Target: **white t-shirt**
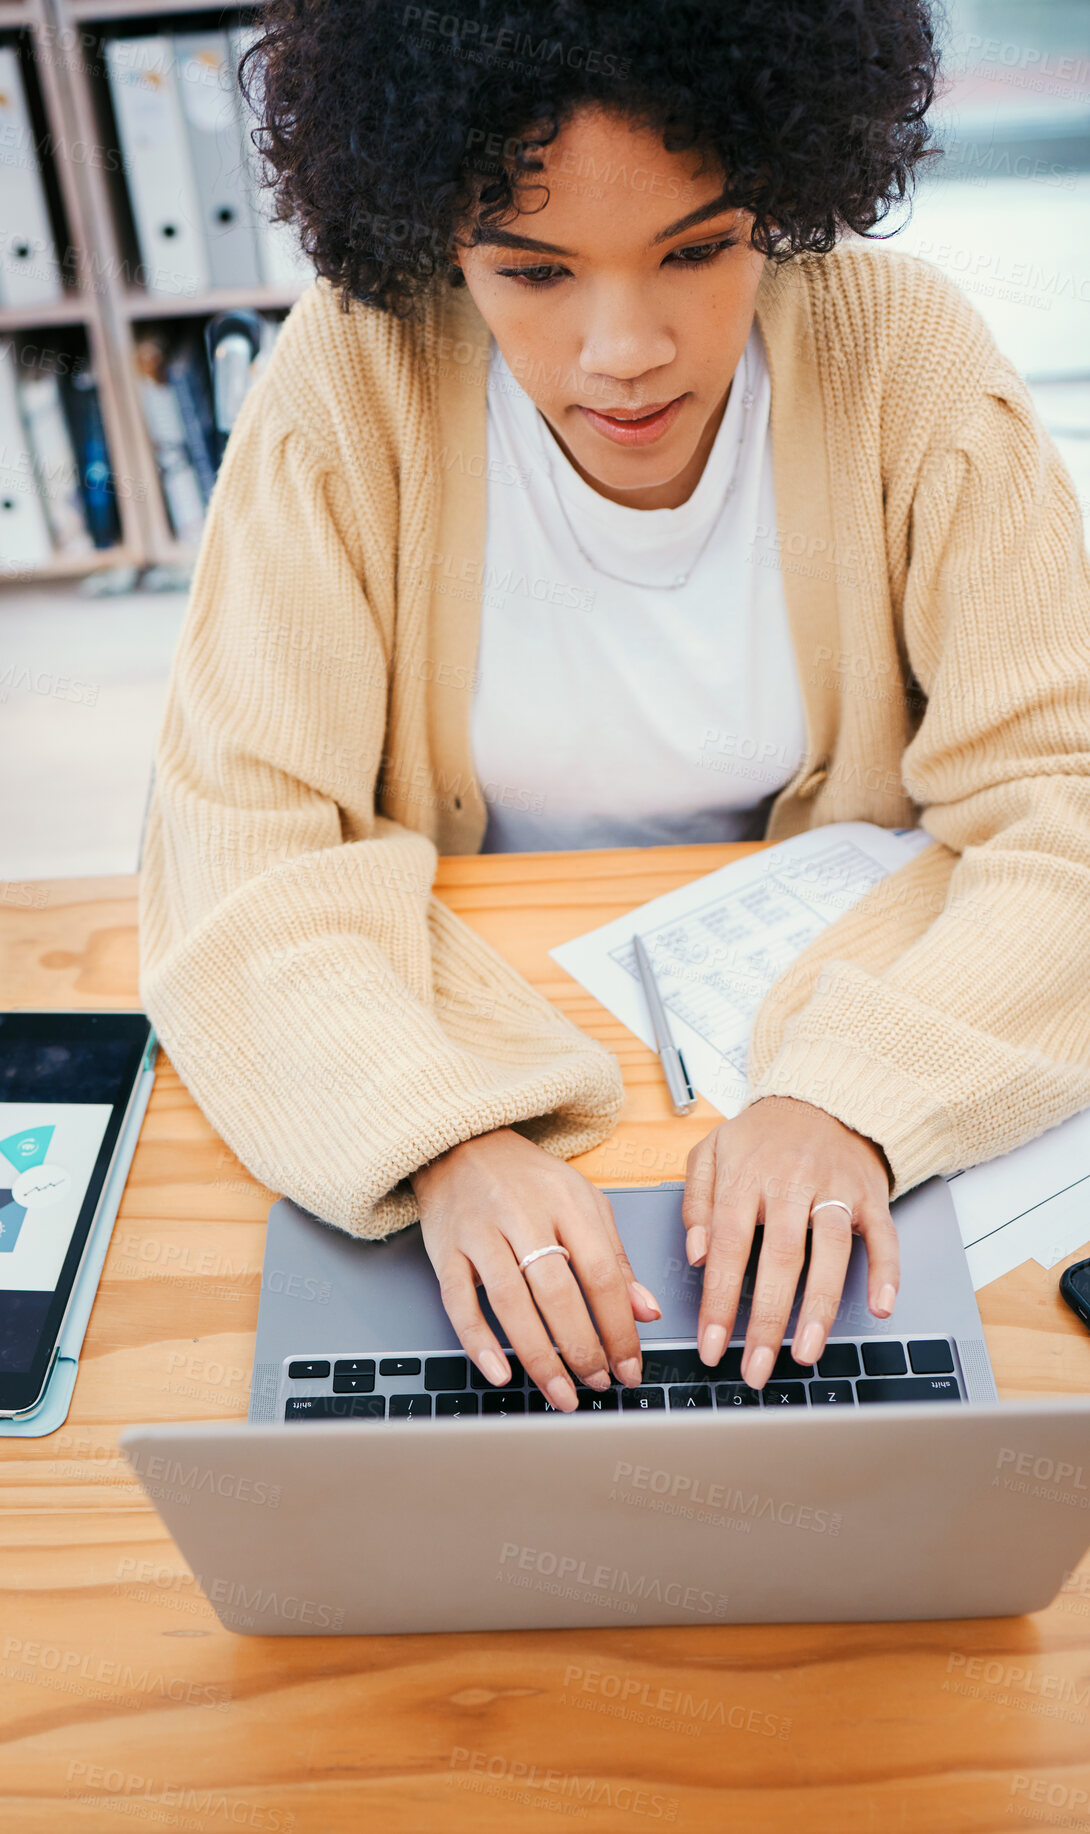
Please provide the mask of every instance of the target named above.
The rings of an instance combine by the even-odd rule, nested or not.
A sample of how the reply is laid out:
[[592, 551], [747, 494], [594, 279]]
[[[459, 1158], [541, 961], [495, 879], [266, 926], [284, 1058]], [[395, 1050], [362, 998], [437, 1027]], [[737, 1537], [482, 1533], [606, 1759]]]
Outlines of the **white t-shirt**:
[[[487, 529], [479, 646], [471, 729], [474, 764], [490, 812], [483, 851], [576, 849], [761, 838], [770, 799], [794, 776], [805, 754], [805, 719], [775, 544], [776, 521], [769, 425], [770, 382], [759, 330], [755, 322], [704, 472], [690, 499], [676, 509], [641, 510], [616, 504], [593, 490], [576, 471], [493, 342], [488, 377]], [[580, 544], [599, 566], [641, 584], [617, 584], [583, 559], [562, 514], [558, 491]], [[676, 591], [660, 590], [688, 566], [715, 525], [688, 583]], [[743, 403], [747, 366], [751, 407]]]

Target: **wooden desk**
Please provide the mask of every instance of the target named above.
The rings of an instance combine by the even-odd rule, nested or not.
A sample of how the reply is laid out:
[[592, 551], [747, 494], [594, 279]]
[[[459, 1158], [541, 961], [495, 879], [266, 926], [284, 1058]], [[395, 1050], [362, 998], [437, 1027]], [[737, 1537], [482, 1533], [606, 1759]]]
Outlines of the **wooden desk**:
[[[291, 1830], [293, 1834], [489, 1834], [578, 1824], [596, 1834], [735, 1829], [741, 1834], [987, 1834], [1019, 1828], [1090, 1830], [1090, 1562], [1045, 1612], [1018, 1620], [852, 1626], [636, 1628], [435, 1637], [243, 1639], [222, 1630], [117, 1451], [118, 1431], [130, 1422], [245, 1417], [266, 1215], [271, 1198], [219, 1142], [163, 1056], [85, 1343], [69, 1421], [50, 1439], [0, 1439], [0, 1700], [0, 1824], [12, 1834], [105, 1834], [105, 1830]], [[740, 849], [697, 847], [630, 853], [450, 859], [441, 865], [440, 894], [581, 1024], [619, 1053], [630, 1098], [614, 1137], [580, 1163], [603, 1184], [681, 1176], [688, 1147], [717, 1120], [706, 1104], [685, 1120], [671, 1115], [656, 1058], [549, 960], [546, 949], [718, 865]], [[137, 1002], [133, 880], [0, 888], [0, 1003], [9, 1006], [134, 1006]], [[1001, 1392], [1008, 1396], [1090, 1389], [1090, 1338], [1056, 1296], [1057, 1276], [1030, 1263], [981, 1293], [981, 1309]]]

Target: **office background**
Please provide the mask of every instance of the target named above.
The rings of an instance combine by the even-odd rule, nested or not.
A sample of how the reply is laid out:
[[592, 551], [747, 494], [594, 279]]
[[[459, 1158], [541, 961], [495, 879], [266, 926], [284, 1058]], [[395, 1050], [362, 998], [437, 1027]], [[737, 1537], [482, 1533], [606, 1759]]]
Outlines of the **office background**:
[[[135, 868], [154, 740], [215, 459], [203, 327], [228, 306], [256, 308], [265, 324], [260, 365], [309, 273], [289, 230], [268, 225], [257, 179], [244, 163], [243, 112], [222, 82], [261, 8], [165, 7], [138, 0], [0, 0], [0, 163], [8, 204], [0, 222], [0, 775], [15, 787], [0, 812], [0, 888], [28, 879], [131, 872]], [[890, 244], [935, 262], [968, 293], [1027, 382], [1073, 476], [1090, 527], [1090, 19], [1082, 0], [947, 0], [944, 77], [935, 117], [944, 149], [907, 207], [886, 225]], [[202, 143], [223, 106], [237, 109], [239, 161], [229, 196], [213, 193]], [[176, 173], [178, 223], [156, 241], [157, 174]], [[234, 212], [230, 235], [187, 236], [185, 224], [204, 210]]]

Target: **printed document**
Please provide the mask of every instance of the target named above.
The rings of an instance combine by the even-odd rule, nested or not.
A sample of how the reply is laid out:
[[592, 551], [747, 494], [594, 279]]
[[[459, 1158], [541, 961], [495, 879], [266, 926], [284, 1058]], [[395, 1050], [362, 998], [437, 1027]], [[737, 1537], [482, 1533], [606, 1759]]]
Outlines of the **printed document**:
[[751, 1023], [767, 991], [805, 947], [885, 876], [931, 843], [923, 830], [893, 831], [861, 822], [829, 825], [746, 856], [550, 952], [553, 958], [651, 1048], [655, 1041], [635, 961], [632, 936], [638, 930], [650, 959], [675, 1038], [695, 1088], [727, 1118], [740, 1111], [746, 1088], [746, 1060]]
[[[886, 830], [868, 823], [829, 824], [727, 865], [549, 952], [556, 961], [650, 1048], [656, 1046], [631, 943], [637, 930], [649, 954], [670, 1023], [695, 1088], [725, 1117], [737, 1115], [745, 1097], [748, 1042], [754, 1016], [767, 991], [806, 946], [884, 877], [931, 843], [924, 830]], [[991, 1162], [957, 1173], [949, 1181], [975, 1289], [1033, 1257], [1047, 1269], [1090, 1240], [1090, 1114], [1089, 1110]]]

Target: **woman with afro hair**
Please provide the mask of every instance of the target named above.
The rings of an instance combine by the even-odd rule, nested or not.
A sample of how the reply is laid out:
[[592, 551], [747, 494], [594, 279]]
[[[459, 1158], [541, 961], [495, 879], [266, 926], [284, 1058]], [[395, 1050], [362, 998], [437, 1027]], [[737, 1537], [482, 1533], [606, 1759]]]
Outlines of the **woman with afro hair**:
[[624, 1256], [607, 1199], [566, 1161], [607, 1137], [624, 1099], [619, 1067], [432, 895], [437, 854], [785, 837], [838, 820], [925, 829], [929, 843], [812, 943], [766, 997], [753, 1031], [744, 1104], [689, 1154], [684, 1205], [689, 1261], [705, 1268], [698, 1350], [715, 1367], [729, 1338], [757, 1222], [764, 1230], [741, 1373], [760, 1389], [780, 1351], [809, 1237], [809, 1273], [791, 1352], [804, 1367], [818, 1358], [838, 1307], [853, 1231], [865, 1236], [871, 1311], [889, 1317], [899, 1281], [890, 1199], [923, 1180], [998, 1155], [1090, 1103], [1090, 594], [1077, 497], [1022, 383], [974, 311], [934, 267], [877, 245], [929, 147], [936, 55], [928, 0], [458, 0], [455, 12], [380, 0], [273, 0], [241, 81], [260, 102], [262, 147], [280, 216], [297, 224], [318, 276], [296, 305], [233, 430], [213, 496], [162, 729], [141, 881], [142, 996], [181, 1077], [252, 1173], [343, 1230], [377, 1239], [418, 1219], [456, 1335], [490, 1383], [510, 1373], [478, 1300], [483, 1286], [511, 1348], [554, 1408], [573, 1409], [575, 1385], [639, 1384], [639, 1321], [659, 1314]]

